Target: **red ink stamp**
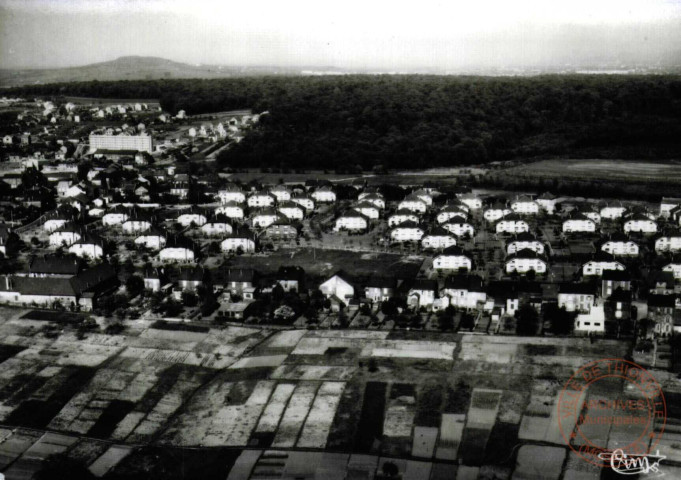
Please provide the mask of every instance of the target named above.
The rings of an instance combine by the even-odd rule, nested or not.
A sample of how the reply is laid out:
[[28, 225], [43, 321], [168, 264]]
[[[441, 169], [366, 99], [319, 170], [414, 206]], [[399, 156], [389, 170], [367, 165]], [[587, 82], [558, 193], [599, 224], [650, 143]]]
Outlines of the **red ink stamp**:
[[579, 456], [590, 463], [603, 467], [611, 467], [611, 463], [607, 461], [608, 455], [616, 451], [626, 455], [639, 456], [649, 454], [658, 443], [663, 433], [666, 422], [666, 405], [661, 386], [649, 371], [634, 363], [623, 359], [600, 359], [589, 363], [578, 369], [566, 383], [560, 393], [557, 407], [559, 429], [568, 446]]

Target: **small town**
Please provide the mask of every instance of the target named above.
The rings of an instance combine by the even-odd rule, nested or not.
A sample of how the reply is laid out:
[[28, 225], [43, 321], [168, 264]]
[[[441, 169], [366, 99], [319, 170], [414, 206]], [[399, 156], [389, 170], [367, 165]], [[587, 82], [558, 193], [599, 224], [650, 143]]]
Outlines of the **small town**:
[[[204, 462], [225, 478], [388, 478], [396, 468], [404, 479], [531, 477], [537, 457], [544, 458], [545, 478], [598, 478], [598, 471], [566, 448], [558, 427], [560, 386], [573, 369], [594, 356], [628, 358], [654, 371], [665, 391], [670, 418], [658, 445], [670, 461], [681, 462], [680, 433], [669, 425], [681, 421], [673, 406], [680, 394], [681, 344], [681, 259], [681, 198], [660, 197], [659, 202], [559, 196], [547, 191], [511, 191], [471, 188], [472, 179], [489, 174], [485, 165], [389, 178], [380, 173], [339, 174], [332, 171], [302, 172], [217, 168], [215, 155], [239, 143], [269, 113], [244, 110], [205, 115], [169, 114], [152, 102], [106, 103], [93, 99], [52, 100], [4, 97], [3, 109], [22, 110], [3, 135], [0, 181], [2, 201], [0, 301], [3, 319], [0, 330], [4, 388], [0, 394], [1, 422], [24, 429], [0, 428], [0, 458], [9, 478], [31, 478], [46, 457], [31, 459], [31, 450], [68, 454], [98, 476], [123, 479], [143, 462], [173, 462], [163, 447], [214, 447], [189, 462]], [[231, 459], [217, 467], [217, 453]]]

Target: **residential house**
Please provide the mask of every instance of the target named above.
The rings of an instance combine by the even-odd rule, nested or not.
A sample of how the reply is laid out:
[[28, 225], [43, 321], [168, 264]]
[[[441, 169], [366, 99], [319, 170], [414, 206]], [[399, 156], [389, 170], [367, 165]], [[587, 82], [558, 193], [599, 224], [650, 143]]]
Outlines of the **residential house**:
[[516, 213], [524, 215], [536, 215], [539, 211], [539, 204], [533, 200], [529, 196], [523, 195], [515, 198], [511, 203], [511, 210]]
[[374, 204], [370, 202], [366, 201], [361, 201], [355, 204], [352, 208], [371, 220], [375, 220], [379, 219], [380, 215], [380, 209]]
[[195, 248], [193, 242], [185, 237], [179, 236], [169, 236], [166, 241], [166, 245], [159, 251], [158, 256], [159, 261], [166, 263], [192, 263], [196, 261]]
[[277, 211], [291, 220], [298, 220], [302, 221], [304, 217], [305, 213], [304, 207], [294, 202], [290, 201], [282, 201], [277, 206]]
[[277, 221], [279, 217], [277, 211], [272, 208], [265, 208], [252, 215], [252, 223], [253, 227], [260, 228], [265, 228]]
[[674, 326], [674, 314], [676, 307], [676, 295], [660, 295], [650, 294], [647, 300], [648, 318], [653, 324], [653, 331], [656, 337], [668, 337], [672, 334]]
[[475, 233], [474, 227], [463, 217], [457, 216], [449, 219], [446, 223], [442, 224], [442, 228], [458, 237], [467, 236], [473, 237]]
[[626, 211], [626, 207], [619, 201], [614, 201], [603, 206], [600, 210], [600, 215], [602, 219], [613, 220], [619, 219], [623, 217]]
[[414, 280], [407, 294], [407, 303], [411, 308], [418, 309], [423, 308], [430, 309], [437, 298], [438, 288], [438, 282], [435, 280], [423, 279], [419, 278]]
[[201, 226], [201, 231], [204, 235], [209, 236], [223, 236], [231, 234], [233, 230], [230, 220], [226, 215], [221, 214], [219, 215], [215, 215], [207, 220], [208, 221]]
[[190, 267], [181, 267], [178, 279], [178, 286], [183, 291], [195, 292], [200, 286], [203, 286], [206, 279], [206, 272], [202, 266], [192, 266]]
[[468, 217], [468, 210], [465, 209], [458, 205], [452, 204], [447, 204], [439, 211], [436, 217], [437, 222], [440, 224], [448, 222], [451, 218], [460, 217], [467, 219]]
[[243, 219], [245, 215], [245, 211], [242, 205], [234, 201], [230, 201], [225, 203], [221, 206], [217, 207], [215, 211], [216, 215], [224, 215], [230, 219], [239, 220]]
[[536, 203], [548, 214], [551, 215], [555, 213], [556, 207], [557, 197], [549, 192], [545, 192], [536, 199]]
[[395, 226], [390, 230], [389, 235], [391, 242], [395, 242], [399, 243], [415, 241], [416, 242], [420, 241], [424, 235], [424, 230], [419, 226], [417, 222], [411, 221], [405, 221], [400, 224]]
[[455, 307], [470, 310], [482, 310], [487, 299], [487, 293], [482, 280], [479, 276], [471, 275], [450, 275], [445, 279], [444, 286], [440, 293], [440, 297], [449, 297], [449, 304]]
[[389, 216], [387, 222], [389, 227], [393, 227], [400, 224], [408, 221], [418, 223], [420, 218], [415, 214], [408, 210], [404, 209], [402, 210], [398, 210], [393, 214]]
[[157, 268], [149, 267], [144, 269], [142, 276], [144, 283], [144, 288], [153, 292], [157, 292], [161, 290], [162, 286], [167, 283], [167, 279], [166, 279], [162, 268]]
[[595, 302], [595, 290], [592, 284], [578, 283], [568, 283], [559, 285], [558, 302], [558, 308], [564, 308], [569, 312], [589, 313]]
[[276, 199], [273, 195], [263, 191], [259, 191], [252, 194], [248, 197], [247, 201], [247, 205], [251, 208], [258, 208], [273, 207], [275, 203]]
[[191, 208], [181, 211], [177, 217], [175, 221], [184, 227], [188, 227], [192, 225], [199, 227], [203, 226], [207, 221], [207, 216], [206, 212], [202, 209], [197, 207], [192, 206]]
[[562, 231], [565, 233], [592, 233], [596, 231], [596, 222], [592, 219], [580, 212], [571, 212], [570, 216], [562, 223]]
[[337, 198], [336, 194], [333, 189], [329, 186], [322, 186], [313, 191], [310, 196], [314, 199], [315, 202], [320, 203], [332, 203], [336, 202], [336, 198]]
[[433, 269], [439, 272], [448, 271], [448, 272], [469, 271], [472, 269], [472, 260], [471, 256], [458, 246], [453, 246], [446, 248], [438, 255], [433, 258]]
[[491, 223], [495, 222], [500, 219], [512, 213], [512, 210], [504, 203], [497, 201], [490, 206], [484, 211], [483, 216], [485, 220]]
[[645, 215], [640, 213], [638, 214], [634, 214], [628, 217], [627, 218], [624, 224], [624, 232], [629, 233], [636, 232], [634, 233], [652, 234], [657, 232], [657, 223]]
[[276, 221], [265, 228], [265, 236], [270, 239], [277, 240], [295, 240], [298, 236], [298, 227], [289, 219], [282, 215], [279, 215]]
[[21, 241], [19, 237], [13, 230], [11, 227], [3, 223], [0, 223], [0, 252], [2, 256], [7, 257], [14, 256], [19, 250], [21, 246]]
[[397, 279], [394, 277], [385, 277], [373, 276], [369, 278], [365, 287], [365, 297], [374, 302], [381, 302], [386, 301], [395, 296], [395, 294], [397, 287]]
[[512, 213], [507, 215], [500, 220], [496, 223], [495, 228], [496, 233], [506, 233], [515, 234], [529, 231], [529, 226], [528, 222], [523, 219], [518, 213]]
[[471, 210], [477, 210], [482, 208], [483, 204], [481, 199], [477, 196], [471, 193], [467, 193], [460, 195], [458, 195], [458, 199], [463, 203], [467, 205]]
[[600, 244], [600, 250], [614, 256], [620, 256], [631, 257], [638, 256], [640, 249], [638, 244], [632, 240], [627, 235], [618, 232], [611, 235]]
[[457, 244], [456, 237], [442, 227], [436, 227], [422, 237], [421, 244], [422, 248], [428, 250], [441, 250]]
[[227, 291], [234, 295], [243, 295], [244, 291], [254, 288], [256, 285], [258, 274], [254, 269], [234, 268], [223, 268], [216, 271], [220, 278], [220, 281], [224, 286]]
[[285, 292], [303, 292], [305, 289], [305, 272], [301, 266], [280, 266], [275, 276], [275, 280], [278, 285], [280, 285]]
[[665, 272], [671, 272], [673, 275], [675, 280], [677, 280], [681, 279], [681, 263], [677, 262], [671, 262], [663, 267], [662, 270]]
[[70, 246], [82, 238], [84, 234], [82, 227], [69, 223], [52, 232], [49, 236], [49, 245], [58, 247], [61, 246]]
[[540, 255], [545, 255], [545, 247], [543, 243], [537, 239], [535, 235], [529, 232], [523, 232], [517, 234], [506, 242], [506, 253], [509, 255], [514, 254], [521, 250], [530, 249]]
[[80, 239], [71, 245], [68, 249], [69, 252], [79, 257], [86, 258], [93, 260], [98, 260], [103, 258], [103, 240], [98, 236], [90, 233], [86, 233]]
[[349, 210], [337, 217], [335, 224], [334, 231], [365, 232], [368, 228], [368, 218], [355, 210]]
[[270, 194], [275, 197], [277, 202], [290, 201], [291, 197], [291, 192], [289, 188], [284, 185], [277, 185], [269, 189]]
[[328, 298], [334, 297], [346, 303], [347, 305], [347, 300], [353, 297], [355, 292], [354, 288], [348, 276], [344, 272], [339, 271], [326, 280], [319, 286], [319, 290]]
[[245, 202], [246, 196], [241, 187], [235, 184], [228, 184], [223, 188], [218, 191], [218, 197], [221, 203], [225, 205], [233, 202], [237, 204], [241, 204]]
[[655, 244], [655, 250], [657, 253], [670, 252], [677, 252], [681, 251], [681, 232], [677, 228], [672, 230], [667, 231], [662, 235], [656, 239]]
[[681, 198], [663, 197], [661, 201], [660, 208], [659, 216], [666, 218], [669, 218], [670, 214], [673, 209], [681, 206]]
[[165, 232], [157, 228], [153, 227], [147, 231], [143, 233], [135, 238], [134, 243], [138, 245], [143, 246], [148, 249], [157, 251], [162, 249], [166, 245], [167, 239]]
[[520, 250], [513, 254], [507, 256], [505, 263], [505, 269], [507, 273], [511, 273], [515, 272], [523, 274], [532, 271], [538, 274], [546, 273], [548, 264], [545, 256], [528, 248]]
[[610, 296], [617, 290], [626, 291], [631, 291], [631, 275], [625, 270], [606, 270], [602, 272], [601, 283], [601, 295], [604, 299]]
[[406, 209], [412, 212], [422, 214], [426, 212], [428, 207], [427, 203], [422, 199], [415, 195], [411, 194], [404, 198], [398, 205], [398, 210]]
[[303, 207], [307, 213], [312, 212], [315, 208], [315, 203], [313, 199], [302, 193], [294, 193], [291, 197], [291, 201]]
[[255, 237], [252, 232], [246, 229], [234, 229], [234, 231], [226, 238], [221, 243], [221, 248], [222, 252], [251, 253], [255, 252], [256, 246]]
[[591, 260], [587, 261], [582, 267], [582, 272], [583, 276], [601, 276], [605, 270], [616, 270], [623, 271], [627, 268], [620, 262], [614, 259], [614, 255], [601, 251], [594, 254]]

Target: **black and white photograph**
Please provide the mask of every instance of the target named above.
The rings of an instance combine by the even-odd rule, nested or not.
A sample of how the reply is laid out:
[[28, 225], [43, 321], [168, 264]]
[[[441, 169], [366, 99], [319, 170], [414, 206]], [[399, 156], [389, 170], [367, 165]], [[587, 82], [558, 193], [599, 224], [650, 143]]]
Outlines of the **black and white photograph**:
[[392, 0], [0, 0], [0, 480], [572, 480], [681, 479], [681, 0]]

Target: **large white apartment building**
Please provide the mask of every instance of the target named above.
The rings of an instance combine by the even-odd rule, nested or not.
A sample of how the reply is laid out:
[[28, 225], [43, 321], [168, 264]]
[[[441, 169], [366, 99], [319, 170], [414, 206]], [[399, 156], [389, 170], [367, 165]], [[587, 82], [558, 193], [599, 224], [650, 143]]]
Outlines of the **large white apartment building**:
[[127, 135], [123, 134], [117, 135], [111, 135], [91, 134], [89, 138], [90, 150], [92, 152], [99, 150], [131, 150], [143, 152], [153, 153], [153, 138], [149, 135]]

